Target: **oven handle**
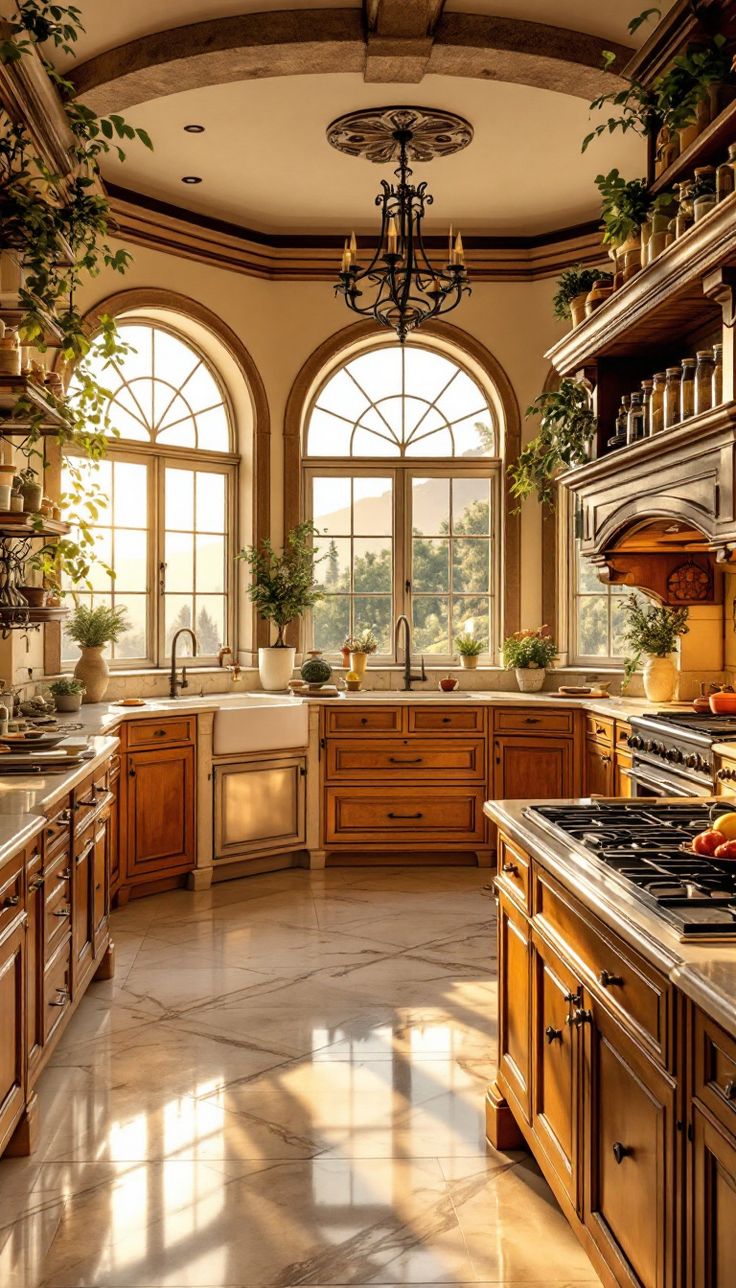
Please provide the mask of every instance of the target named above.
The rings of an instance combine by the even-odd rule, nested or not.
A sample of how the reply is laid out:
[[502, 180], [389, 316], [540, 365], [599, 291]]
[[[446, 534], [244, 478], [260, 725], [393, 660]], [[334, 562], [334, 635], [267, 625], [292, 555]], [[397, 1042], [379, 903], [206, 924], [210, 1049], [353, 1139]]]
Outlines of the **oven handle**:
[[650, 790], [658, 797], [665, 797], [669, 796], [687, 798], [693, 795], [700, 795], [707, 796], [711, 794], [706, 791], [701, 793], [689, 792], [679, 785], [675, 785], [666, 779], [655, 779], [651, 778], [637, 769], [622, 768], [620, 772], [631, 780], [633, 784], [638, 784]]

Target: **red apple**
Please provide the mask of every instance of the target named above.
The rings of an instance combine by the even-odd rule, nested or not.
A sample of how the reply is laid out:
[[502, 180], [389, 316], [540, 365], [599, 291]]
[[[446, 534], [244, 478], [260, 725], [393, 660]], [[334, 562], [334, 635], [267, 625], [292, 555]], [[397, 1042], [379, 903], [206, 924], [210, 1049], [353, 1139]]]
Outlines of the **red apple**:
[[717, 853], [718, 849], [726, 843], [727, 839], [723, 833], [716, 829], [708, 829], [695, 836], [692, 842], [692, 848], [695, 853], [703, 855], [712, 856]]
[[715, 851], [714, 857], [720, 860], [725, 860], [736, 861], [736, 841], [730, 840], [719, 846]]

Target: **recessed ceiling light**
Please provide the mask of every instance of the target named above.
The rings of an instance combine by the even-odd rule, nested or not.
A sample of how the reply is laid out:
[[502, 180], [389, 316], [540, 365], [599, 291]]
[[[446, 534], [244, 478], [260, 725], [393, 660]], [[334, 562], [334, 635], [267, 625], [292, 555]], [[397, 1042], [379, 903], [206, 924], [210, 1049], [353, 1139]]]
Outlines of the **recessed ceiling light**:
[[181, 180], [184, 184], [193, 185], [198, 184], [202, 182], [202, 178], [197, 176], [187, 175], [189, 176], [183, 176]]
[[185, 131], [193, 134], [197, 134], [205, 132], [205, 127], [200, 124], [188, 124], [183, 127]]

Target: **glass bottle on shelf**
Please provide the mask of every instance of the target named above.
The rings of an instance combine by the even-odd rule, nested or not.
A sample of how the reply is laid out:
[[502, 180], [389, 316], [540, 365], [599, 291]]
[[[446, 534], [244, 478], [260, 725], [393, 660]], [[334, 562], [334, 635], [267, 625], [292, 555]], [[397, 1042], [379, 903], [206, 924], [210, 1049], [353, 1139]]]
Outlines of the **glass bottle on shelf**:
[[613, 436], [608, 440], [607, 445], [612, 451], [625, 445], [627, 441], [628, 416], [630, 401], [629, 395], [624, 395], [621, 399], [621, 403], [616, 418], [614, 432]]
[[642, 394], [634, 391], [631, 395], [627, 428], [627, 443], [630, 444], [638, 441], [647, 435], [647, 429]]
[[644, 430], [644, 436], [648, 436], [650, 432], [650, 415], [649, 410], [654, 383], [653, 379], [645, 379], [641, 381], [642, 399], [645, 425]]
[[664, 399], [666, 376], [666, 371], [661, 371], [654, 374], [648, 410], [649, 414], [649, 434], [656, 434], [664, 428]]
[[698, 415], [712, 407], [714, 362], [714, 354], [712, 349], [697, 351], [696, 357], [697, 363], [695, 373], [694, 414]]
[[718, 202], [722, 201], [733, 192], [736, 185], [736, 175], [734, 171], [734, 163], [736, 156], [732, 156], [734, 145], [729, 146], [729, 154], [728, 159], [721, 163], [716, 170], [716, 194]]
[[713, 166], [695, 167], [694, 174], [695, 178], [692, 189], [693, 199], [693, 217], [695, 224], [711, 211], [716, 206], [716, 188], [715, 171]]
[[694, 415], [695, 391], [695, 383], [696, 359], [688, 357], [682, 360], [681, 367], [682, 372], [680, 386], [680, 422], [688, 419]]
[[666, 369], [666, 375], [664, 395], [663, 418], [663, 428], [668, 429], [680, 422], [680, 387], [682, 372], [681, 367], [671, 367]]
[[713, 358], [714, 364], [712, 378], [712, 401], [711, 405], [714, 407], [721, 405], [723, 398], [723, 374], [722, 353], [723, 347], [722, 343], [716, 343], [713, 347]]
[[677, 190], [678, 212], [675, 221], [675, 237], [678, 238], [692, 226], [693, 220], [692, 182], [688, 181], [683, 181], [675, 185]]

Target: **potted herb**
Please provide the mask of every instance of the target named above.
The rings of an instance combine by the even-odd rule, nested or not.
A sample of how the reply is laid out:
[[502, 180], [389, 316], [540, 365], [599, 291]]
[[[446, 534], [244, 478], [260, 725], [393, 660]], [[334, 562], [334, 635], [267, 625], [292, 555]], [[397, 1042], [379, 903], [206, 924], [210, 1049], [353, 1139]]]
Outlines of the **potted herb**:
[[679, 637], [688, 633], [688, 609], [643, 603], [640, 597], [632, 593], [627, 598], [623, 605], [626, 616], [623, 637], [627, 647], [623, 688], [627, 687], [635, 671], [643, 658], [643, 680], [646, 697], [649, 701], [665, 703], [673, 700], [677, 686], [677, 671], [673, 657]]
[[479, 656], [482, 652], [482, 642], [477, 638], [468, 632], [464, 632], [457, 635], [455, 642], [460, 656], [461, 666], [465, 669], [477, 669]]
[[55, 700], [56, 710], [64, 712], [74, 712], [79, 710], [86, 690], [85, 684], [80, 680], [70, 676], [63, 676], [50, 684], [50, 690]]
[[101, 701], [107, 689], [109, 681], [109, 668], [102, 654], [106, 646], [117, 641], [129, 628], [125, 610], [106, 605], [94, 607], [78, 604], [65, 627], [66, 634], [80, 646], [81, 656], [75, 668], [74, 676], [85, 685], [85, 702], [92, 703]]
[[587, 460], [597, 421], [591, 407], [589, 391], [584, 384], [566, 376], [560, 382], [559, 388], [541, 394], [527, 410], [526, 416], [540, 415], [540, 433], [522, 450], [516, 462], [509, 467], [512, 495], [521, 501], [536, 491], [540, 502], [551, 504], [554, 498], [553, 477], [560, 467], [578, 465]]
[[602, 203], [601, 212], [604, 244], [613, 248], [617, 265], [621, 267], [623, 281], [629, 280], [641, 265], [641, 230], [647, 219], [649, 204], [647, 185], [644, 179], [625, 180], [615, 168], [605, 175], [599, 174], [595, 181], [601, 195]]
[[40, 512], [43, 496], [43, 486], [34, 468], [29, 465], [17, 473], [17, 489], [23, 497], [23, 508], [24, 512], [36, 514]]
[[362, 682], [367, 666], [368, 657], [378, 649], [378, 641], [373, 628], [365, 628], [364, 630], [347, 638], [346, 643], [349, 655], [350, 672]]
[[306, 521], [294, 527], [288, 534], [281, 555], [276, 553], [269, 538], [264, 539], [259, 546], [245, 547], [237, 556], [250, 568], [252, 579], [247, 593], [262, 619], [273, 623], [277, 629], [276, 643], [258, 650], [261, 687], [268, 691], [278, 691], [286, 689], [293, 672], [296, 649], [286, 644], [285, 629], [322, 598], [322, 593], [315, 581], [314, 538], [320, 534], [311, 522]]
[[502, 653], [504, 666], [508, 669], [514, 669], [520, 692], [537, 692], [543, 688], [547, 667], [551, 665], [557, 654], [556, 644], [550, 636], [544, 634], [546, 625], [534, 630], [524, 630], [516, 632], [507, 638], [503, 644]]
[[579, 264], [563, 271], [557, 283], [557, 290], [553, 299], [554, 315], [563, 320], [572, 320], [573, 326], [577, 326], [584, 319], [586, 298], [595, 283], [611, 279], [611, 275], [598, 269], [584, 268]]

